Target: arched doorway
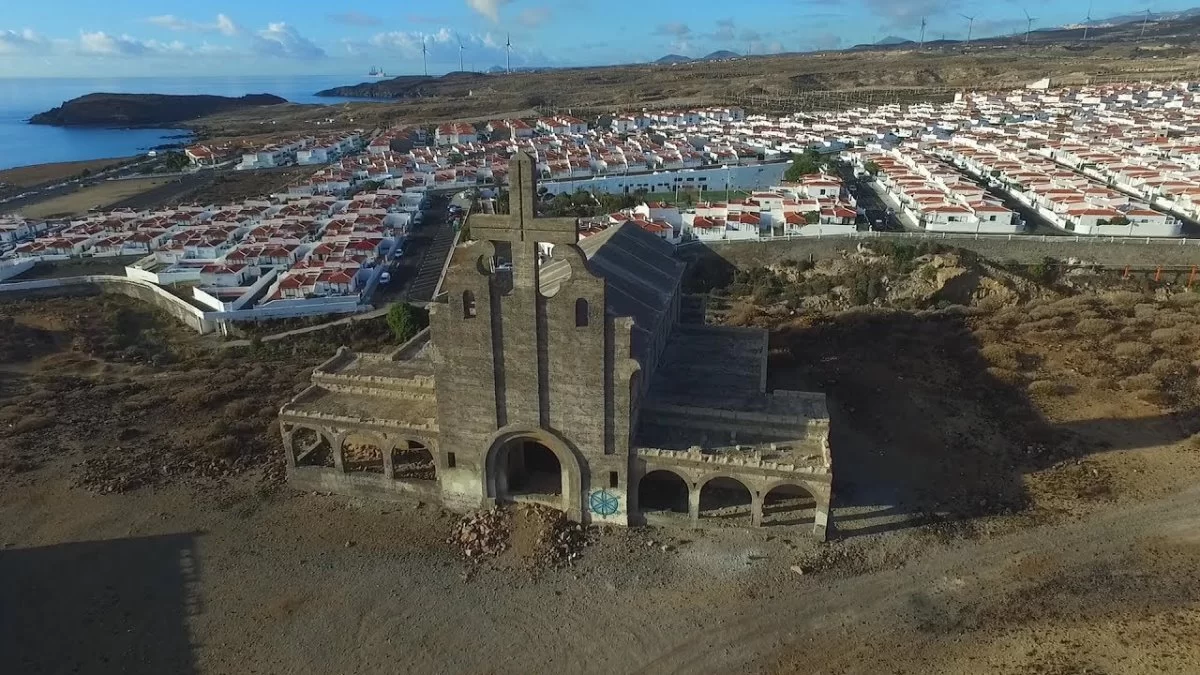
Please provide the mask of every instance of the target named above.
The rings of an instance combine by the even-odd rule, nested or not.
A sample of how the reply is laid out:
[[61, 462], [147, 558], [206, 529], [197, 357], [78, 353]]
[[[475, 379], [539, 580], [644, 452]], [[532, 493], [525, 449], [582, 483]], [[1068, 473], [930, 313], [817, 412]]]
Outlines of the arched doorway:
[[773, 488], [764, 496], [762, 525], [767, 526], [807, 525], [814, 523], [816, 512], [816, 501], [812, 494], [805, 489], [797, 485], [785, 484]]
[[345, 439], [342, 449], [343, 455], [343, 465], [346, 472], [350, 473], [359, 472], [384, 474], [383, 451], [377, 439], [371, 436], [363, 434], [352, 434]]
[[422, 443], [414, 441], [400, 441], [393, 451], [393, 468], [395, 480], [420, 481], [436, 481], [436, 467], [432, 454]]
[[503, 475], [506, 491], [509, 496], [523, 496], [535, 501], [560, 502], [564, 491], [565, 479], [562, 465], [555, 453], [545, 445], [537, 441], [525, 438], [516, 438], [506, 443], [501, 449], [500, 462], [499, 467]]
[[576, 453], [566, 441], [552, 432], [542, 429], [511, 428], [499, 431], [492, 438], [486, 461], [486, 488], [488, 497], [499, 502], [535, 502], [563, 510], [571, 520], [584, 519], [581, 464]]
[[638, 485], [638, 506], [643, 514], [689, 514], [689, 486], [683, 478], [671, 471], [663, 470], [656, 470], [648, 473], [641, 478]]
[[724, 477], [716, 477], [705, 482], [701, 488], [700, 495], [699, 518], [740, 525], [752, 525], [752, 494], [744, 484], [734, 478]]
[[314, 429], [306, 427], [298, 427], [292, 435], [292, 446], [297, 466], [302, 467], [335, 468], [333, 450], [326, 437]]

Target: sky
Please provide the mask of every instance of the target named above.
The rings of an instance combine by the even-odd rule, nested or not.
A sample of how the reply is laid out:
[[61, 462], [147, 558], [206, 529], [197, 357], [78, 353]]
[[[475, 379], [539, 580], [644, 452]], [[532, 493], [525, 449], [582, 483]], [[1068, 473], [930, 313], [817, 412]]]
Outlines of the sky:
[[[0, 77], [198, 76], [211, 75], [364, 75], [374, 65], [393, 75], [423, 73], [421, 42], [425, 41], [431, 75], [458, 69], [460, 48], [466, 69], [483, 70], [505, 64], [505, 40], [511, 38], [513, 66], [599, 65], [651, 61], [670, 53], [696, 57], [721, 49], [757, 54], [842, 48], [895, 36], [918, 39], [922, 17], [927, 20], [926, 39], [965, 38], [969, 15], [974, 17], [973, 36], [980, 37], [1024, 31], [1026, 11], [1035, 18], [1034, 28], [1081, 24], [1089, 12], [1088, 0], [538, 0], [403, 0], [358, 4], [353, 0], [151, 1], [48, 0], [44, 2], [11, 2], [0, 15]], [[1089, 9], [1095, 19], [1144, 11], [1172, 11], [1200, 4], [1199, 0], [1093, 0]]]

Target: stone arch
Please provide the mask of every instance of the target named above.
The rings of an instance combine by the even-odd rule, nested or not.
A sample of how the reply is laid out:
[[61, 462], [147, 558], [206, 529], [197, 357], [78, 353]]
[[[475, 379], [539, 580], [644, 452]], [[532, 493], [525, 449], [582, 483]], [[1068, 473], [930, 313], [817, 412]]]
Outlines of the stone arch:
[[553, 505], [562, 509], [572, 520], [580, 520], [582, 516], [582, 485], [581, 462], [573, 448], [560, 436], [546, 429], [511, 426], [497, 432], [491, 437], [485, 463], [487, 497], [499, 501], [514, 501], [515, 496], [509, 489], [509, 454], [517, 443], [528, 442], [538, 444], [553, 454], [559, 465], [561, 476], [561, 494]]
[[300, 425], [288, 430], [285, 441], [290, 457], [295, 466], [307, 467], [330, 468], [335, 468], [334, 447], [328, 435], [316, 428]]
[[432, 451], [424, 442], [414, 439], [406, 439], [397, 442], [391, 451], [393, 476], [396, 480], [419, 481], [436, 481], [437, 477], [436, 465]]
[[706, 477], [697, 483], [699, 507], [698, 513], [699, 519], [709, 519], [732, 523], [748, 525], [753, 525], [755, 493], [744, 480], [725, 474], [714, 474]]
[[689, 482], [681, 473], [668, 469], [655, 469], [644, 474], [638, 482], [637, 493], [638, 507], [642, 513], [673, 513], [688, 514], [690, 510], [690, 496], [691, 488]]
[[772, 484], [762, 494], [762, 526], [810, 525], [816, 521], [817, 497], [809, 487], [797, 482], [778, 481]]
[[385, 474], [385, 460], [384, 455], [390, 448], [387, 440], [378, 434], [367, 431], [354, 430], [345, 434], [341, 441], [341, 447], [344, 471], [349, 472], [374, 473]]

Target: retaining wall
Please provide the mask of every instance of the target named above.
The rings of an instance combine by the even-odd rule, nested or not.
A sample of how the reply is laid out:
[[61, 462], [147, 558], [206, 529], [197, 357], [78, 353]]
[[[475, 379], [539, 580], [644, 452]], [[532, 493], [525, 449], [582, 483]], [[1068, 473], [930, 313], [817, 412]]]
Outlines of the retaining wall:
[[105, 275], [92, 275], [59, 279], [50, 279], [0, 284], [0, 293], [22, 296], [71, 295], [92, 295], [106, 293], [116, 293], [140, 300], [166, 312], [200, 333], [208, 333], [216, 329], [217, 323], [204, 312], [186, 301], [165, 291], [150, 283], [124, 277]]
[[[774, 264], [786, 259], [799, 260], [812, 256], [816, 259], [836, 257], [839, 251], [854, 250], [859, 243], [870, 244], [872, 240], [884, 239], [898, 243], [918, 244], [927, 241], [974, 251], [994, 261], [1015, 260], [1022, 263], [1036, 263], [1048, 257], [1064, 260], [1074, 258], [1110, 267], [1137, 266], [1178, 266], [1200, 264], [1200, 239], [1130, 239], [1090, 238], [1062, 236], [988, 236], [920, 234], [883, 236], [878, 233], [858, 233], [858, 235], [833, 237], [780, 239], [762, 241], [716, 242], [685, 247], [689, 256], [707, 253], [718, 256], [740, 268]], [[709, 251], [694, 251], [705, 247]]]

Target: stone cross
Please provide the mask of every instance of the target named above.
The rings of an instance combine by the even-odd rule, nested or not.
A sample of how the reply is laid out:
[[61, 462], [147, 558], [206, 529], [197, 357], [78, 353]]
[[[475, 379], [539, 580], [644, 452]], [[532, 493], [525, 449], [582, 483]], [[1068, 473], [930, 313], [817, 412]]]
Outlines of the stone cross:
[[536, 213], [537, 191], [533, 160], [526, 152], [519, 152], [509, 162], [509, 193], [510, 215], [470, 215], [470, 231], [472, 239], [512, 243], [513, 283], [516, 288], [538, 288], [538, 242], [559, 245], [576, 245], [578, 241], [578, 228], [576, 218], [537, 218]]
[[516, 243], [528, 242], [534, 245], [538, 242], [575, 245], [578, 241], [578, 231], [575, 218], [537, 218], [535, 209], [538, 198], [533, 159], [526, 152], [519, 152], [509, 162], [509, 187], [510, 215], [471, 215], [471, 235], [473, 239]]

